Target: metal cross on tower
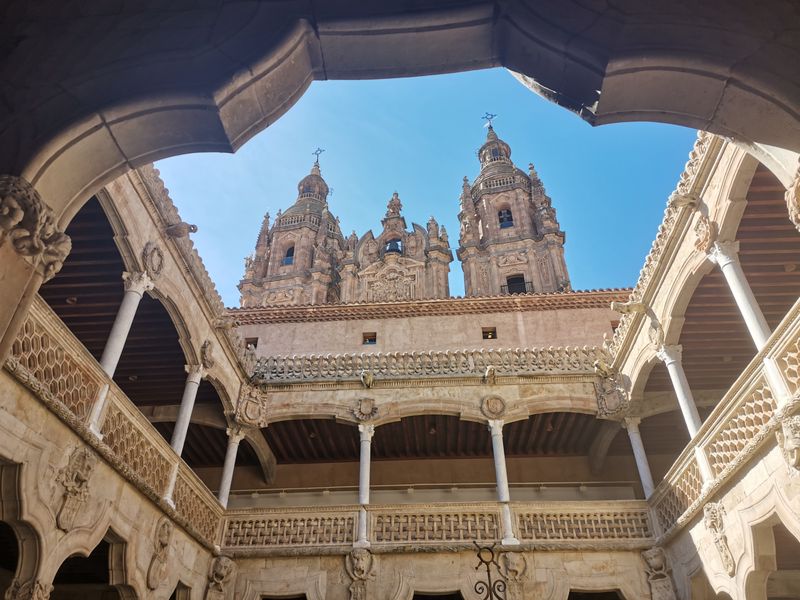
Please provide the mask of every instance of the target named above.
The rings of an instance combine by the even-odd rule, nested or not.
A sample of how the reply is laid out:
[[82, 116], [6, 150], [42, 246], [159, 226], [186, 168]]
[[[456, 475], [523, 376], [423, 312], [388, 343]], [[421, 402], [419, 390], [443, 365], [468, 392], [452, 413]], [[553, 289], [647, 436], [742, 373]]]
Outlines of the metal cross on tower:
[[312, 154], [315, 155], [315, 164], [319, 166], [319, 156], [326, 150], [318, 147], [317, 148]]
[[493, 123], [493, 120], [498, 117], [498, 116], [499, 115], [487, 112], [481, 118], [487, 122], [484, 126], [485, 127], [492, 127]]

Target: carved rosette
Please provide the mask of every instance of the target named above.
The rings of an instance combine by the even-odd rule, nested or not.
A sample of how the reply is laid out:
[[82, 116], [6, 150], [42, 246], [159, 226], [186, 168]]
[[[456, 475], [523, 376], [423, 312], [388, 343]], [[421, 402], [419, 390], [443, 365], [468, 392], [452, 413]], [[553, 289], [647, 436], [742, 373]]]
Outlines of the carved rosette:
[[500, 419], [506, 414], [506, 404], [502, 397], [495, 395], [491, 395], [483, 398], [481, 402], [481, 411], [488, 419]]
[[800, 415], [790, 415], [785, 417], [781, 421], [780, 427], [775, 433], [777, 442], [780, 449], [792, 476], [800, 476]]
[[349, 553], [345, 559], [345, 569], [352, 582], [349, 588], [350, 592], [350, 600], [367, 600], [367, 586], [368, 582], [375, 579], [376, 559], [367, 548], [356, 548]]
[[156, 590], [166, 577], [170, 546], [173, 530], [172, 522], [166, 517], [162, 517], [157, 524], [154, 542], [154, 551], [148, 568], [146, 580], [149, 590]]
[[49, 600], [53, 588], [53, 584], [47, 584], [37, 580], [21, 583], [15, 579], [4, 595], [5, 600]]
[[724, 521], [725, 511], [724, 506], [720, 503], [709, 502], [704, 507], [704, 524], [706, 528], [713, 537], [715, 545], [726, 573], [731, 577], [735, 576], [736, 565], [728, 543], [727, 538], [724, 532]]
[[717, 239], [718, 231], [717, 224], [711, 220], [707, 215], [699, 214], [694, 226], [694, 231], [696, 239], [694, 245], [695, 249], [702, 253], [708, 253]]
[[241, 389], [234, 416], [234, 420], [241, 426], [258, 428], [262, 428], [268, 426], [268, 409], [265, 401], [263, 401], [258, 389], [252, 386], [247, 385], [243, 385]]
[[236, 568], [236, 564], [231, 558], [224, 556], [217, 556], [212, 561], [208, 579], [208, 584], [204, 600], [224, 600], [226, 596], [226, 592], [228, 585], [234, 574]]
[[64, 490], [62, 497], [61, 504], [56, 517], [57, 527], [66, 532], [72, 530], [77, 515], [89, 496], [89, 482], [97, 461], [95, 454], [88, 447], [76, 447], [71, 453], [66, 466], [61, 469], [56, 477], [56, 481], [63, 486]]
[[650, 587], [652, 600], [676, 600], [676, 596], [669, 569], [664, 551], [661, 547], [654, 547], [641, 553], [646, 565], [645, 569]]
[[786, 204], [790, 220], [800, 232], [800, 169], [799, 167], [794, 180], [785, 193]]
[[46, 205], [33, 187], [23, 178], [7, 175], [0, 175], [0, 247], [8, 240], [16, 251], [42, 273], [44, 281], [51, 279], [62, 267], [71, 249], [71, 240], [67, 235], [57, 229], [52, 210]]

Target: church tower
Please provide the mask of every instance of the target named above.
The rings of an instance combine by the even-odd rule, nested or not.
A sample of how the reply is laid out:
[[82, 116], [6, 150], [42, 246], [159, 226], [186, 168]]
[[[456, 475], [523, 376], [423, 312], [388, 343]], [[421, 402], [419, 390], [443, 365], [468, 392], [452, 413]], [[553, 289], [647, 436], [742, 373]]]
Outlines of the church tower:
[[472, 185], [464, 178], [459, 211], [460, 235], [457, 256], [462, 261], [466, 296], [476, 296], [532, 292], [543, 293], [568, 290], [570, 286], [563, 250], [565, 235], [560, 229], [554, 209], [532, 164], [527, 174], [515, 166], [511, 159], [511, 150], [508, 144], [499, 138], [490, 123], [486, 140], [478, 153], [481, 168], [480, 173]]
[[344, 242], [337, 219], [329, 212], [327, 201], [329, 189], [321, 174], [318, 161], [312, 167], [311, 172], [298, 183], [298, 196], [294, 204], [283, 213], [279, 212], [274, 223], [270, 228], [269, 214], [266, 215], [258, 237], [254, 254], [245, 260], [245, 274], [239, 285], [242, 307], [252, 307], [281, 304], [287, 305], [335, 303], [339, 300], [337, 266], [338, 256], [344, 248]]

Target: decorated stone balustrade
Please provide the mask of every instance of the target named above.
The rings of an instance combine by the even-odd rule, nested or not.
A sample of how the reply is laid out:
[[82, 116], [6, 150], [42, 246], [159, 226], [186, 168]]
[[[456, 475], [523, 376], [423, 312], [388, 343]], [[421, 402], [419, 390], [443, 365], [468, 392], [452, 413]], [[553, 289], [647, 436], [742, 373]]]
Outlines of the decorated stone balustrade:
[[[776, 442], [776, 432], [780, 434], [783, 419], [788, 416], [800, 414], [800, 381], [796, 365], [800, 364], [800, 300], [798, 300], [773, 333], [764, 349], [758, 353], [724, 396], [657, 487], [650, 499], [661, 535], [665, 539], [670, 538], [694, 518], [713, 495], [733, 480], [736, 473], [751, 464], [760, 449]], [[776, 366], [768, 374], [765, 362]]]
[[[107, 377], [98, 363], [43, 300], [37, 296], [13, 346], [4, 367], [56, 414], [123, 476], [178, 522], [201, 543], [210, 548], [216, 543], [223, 508], [198, 477], [174, 452], [167, 442], [114, 382]], [[107, 384], [108, 391], [99, 427], [102, 439], [89, 430], [89, 419], [96, 399]], [[173, 494], [174, 508], [164, 501], [170, 475], [177, 463], [178, 473]]]
[[257, 361], [253, 375], [254, 383], [290, 383], [302, 381], [333, 379], [358, 379], [365, 373], [384, 378], [460, 377], [465, 376], [486, 377], [488, 370], [494, 376], [515, 376], [553, 374], [594, 374], [593, 363], [606, 357], [603, 350], [596, 347], [552, 347], [525, 349], [484, 349], [445, 351], [345, 354], [264, 357]]
[[[595, 549], [599, 547], [614, 549], [647, 548], [653, 544], [653, 530], [647, 505], [644, 501], [588, 501], [584, 502], [512, 502], [511, 507], [519, 538], [524, 547], [548, 549]], [[288, 554], [344, 551], [351, 547], [355, 537], [358, 520], [358, 506], [301, 508], [297, 509], [242, 509], [226, 512], [222, 546], [224, 552], [239, 555]], [[500, 506], [495, 502], [467, 503], [450, 502], [412, 505], [397, 504], [385, 505], [375, 504], [368, 507], [368, 539], [374, 551], [469, 548], [476, 542], [492, 543], [500, 542], [502, 536]]]

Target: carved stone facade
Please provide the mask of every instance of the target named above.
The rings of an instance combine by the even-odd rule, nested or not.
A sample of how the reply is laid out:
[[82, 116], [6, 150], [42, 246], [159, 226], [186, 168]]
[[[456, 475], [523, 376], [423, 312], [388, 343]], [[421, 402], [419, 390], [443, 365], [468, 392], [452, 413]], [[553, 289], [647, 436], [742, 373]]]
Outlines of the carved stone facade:
[[239, 286], [242, 306], [288, 305], [404, 301], [428, 298], [445, 298], [449, 296], [448, 273], [452, 259], [447, 232], [432, 216], [425, 228], [415, 223], [409, 231], [402, 213], [402, 202], [396, 192], [389, 201], [379, 236], [369, 231], [359, 238], [354, 231], [345, 241], [340, 231], [338, 220], [329, 212], [327, 203], [328, 187], [320, 175], [319, 165], [315, 163], [310, 174], [300, 182], [298, 200], [284, 213], [280, 213], [272, 227], [266, 215], [257, 240], [255, 253], [246, 260], [245, 274]]
[[570, 290], [570, 284], [563, 249], [565, 234], [560, 229], [552, 203], [534, 167], [530, 164], [528, 174], [517, 168], [511, 160], [511, 150], [508, 144], [500, 139], [490, 125], [486, 141], [478, 153], [481, 165], [480, 174], [471, 185], [465, 176], [461, 197], [461, 209], [458, 216], [461, 226], [458, 255], [463, 264], [466, 296], [496, 295], [508, 293], [547, 292]]

